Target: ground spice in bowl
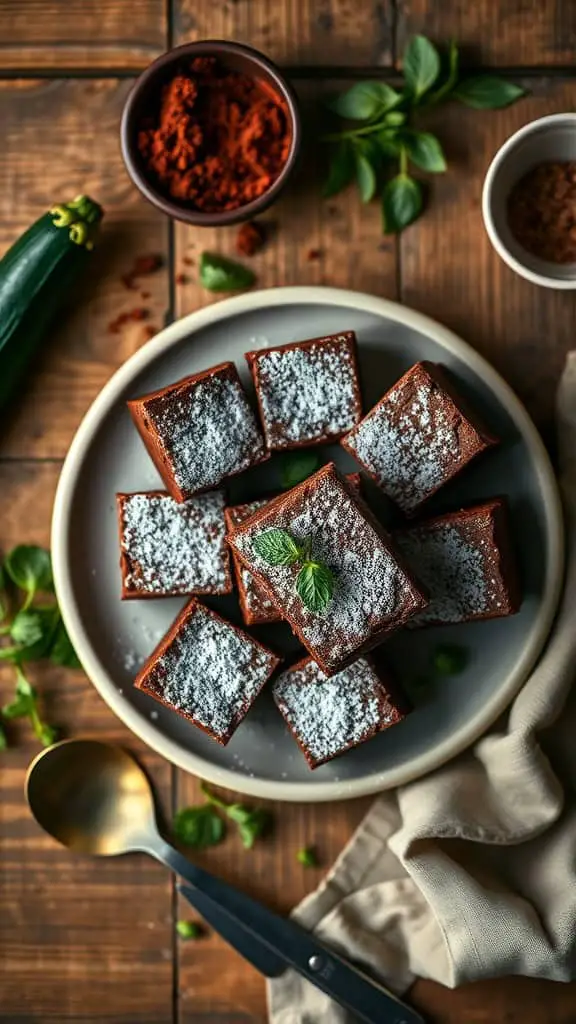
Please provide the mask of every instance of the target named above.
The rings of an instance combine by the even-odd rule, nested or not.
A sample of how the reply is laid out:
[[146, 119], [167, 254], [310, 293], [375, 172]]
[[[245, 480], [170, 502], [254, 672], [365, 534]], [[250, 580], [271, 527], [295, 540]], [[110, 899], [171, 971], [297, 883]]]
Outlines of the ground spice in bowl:
[[544, 162], [535, 166], [516, 183], [508, 198], [507, 213], [510, 230], [516, 239], [525, 249], [538, 258], [559, 264], [576, 262], [576, 161]]
[[291, 143], [291, 131], [289, 113], [283, 98], [263, 81], [225, 66], [219, 59], [212, 57], [195, 57], [163, 86], [159, 107], [155, 114], [143, 119], [137, 138], [138, 149], [150, 179], [169, 197], [189, 204], [197, 210], [207, 213], [235, 210], [264, 195], [280, 175], [289, 155]]

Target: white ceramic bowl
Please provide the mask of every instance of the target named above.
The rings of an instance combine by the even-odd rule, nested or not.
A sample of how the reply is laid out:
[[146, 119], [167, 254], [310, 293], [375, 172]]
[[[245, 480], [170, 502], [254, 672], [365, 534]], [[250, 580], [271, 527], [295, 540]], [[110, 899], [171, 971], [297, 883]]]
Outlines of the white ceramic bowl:
[[502, 259], [514, 270], [529, 281], [545, 287], [559, 289], [576, 289], [576, 263], [558, 264], [538, 258], [526, 250], [513, 236], [508, 225], [507, 214], [507, 201], [512, 187], [535, 165], [548, 161], [576, 161], [576, 113], [563, 113], [544, 117], [526, 124], [508, 139], [496, 154], [488, 170], [483, 187], [482, 208], [485, 226], [491, 242]]

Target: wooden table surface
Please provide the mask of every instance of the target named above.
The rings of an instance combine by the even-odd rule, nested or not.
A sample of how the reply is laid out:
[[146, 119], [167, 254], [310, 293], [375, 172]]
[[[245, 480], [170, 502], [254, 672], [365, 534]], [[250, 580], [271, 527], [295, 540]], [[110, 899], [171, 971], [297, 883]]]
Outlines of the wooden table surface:
[[[354, 193], [322, 202], [314, 176], [305, 174], [265, 218], [275, 225], [267, 247], [254, 261], [260, 285], [327, 284], [354, 288], [397, 299], [437, 318], [467, 339], [506, 376], [549, 439], [554, 389], [566, 351], [574, 344], [576, 293], [541, 290], [515, 276], [492, 251], [481, 224], [481, 182], [493, 152], [515, 128], [536, 116], [576, 108], [576, 5], [569, 0], [442, 0], [85, 0], [0, 0], [0, 245], [3, 249], [54, 199], [88, 191], [106, 205], [106, 227], [93, 272], [47, 345], [0, 437], [0, 546], [48, 541], [51, 506], [61, 463], [82, 416], [109, 376], [145, 339], [145, 325], [134, 323], [113, 335], [108, 322], [135, 302], [121, 280], [139, 254], [161, 253], [164, 268], [146, 280], [148, 324], [156, 327], [214, 299], [198, 286], [192, 261], [203, 248], [233, 253], [235, 229], [201, 230], [170, 224], [141, 198], [127, 178], [119, 153], [117, 123], [134, 75], [169, 45], [192, 39], [228, 37], [253, 44], [288, 67], [306, 113], [322, 95], [361, 76], [390, 74], [408, 35], [421, 31], [441, 41], [456, 37], [470, 66], [498, 66], [530, 88], [530, 98], [501, 112], [477, 112], [450, 105], [433, 116], [450, 158], [450, 172], [433, 181], [429, 210], [400, 240], [381, 237], [378, 206], [361, 207]], [[142, 857], [95, 862], [70, 856], [39, 831], [29, 817], [22, 794], [24, 771], [36, 747], [25, 727], [11, 730], [12, 748], [2, 756], [0, 815], [0, 1021], [26, 1024], [48, 1021], [130, 1024], [264, 1024], [265, 990], [261, 978], [213, 935], [188, 945], [175, 938], [174, 922], [182, 913], [168, 872]], [[234, 837], [199, 861], [286, 913], [319, 880], [322, 871], [298, 866], [294, 852], [306, 843], [316, 844], [324, 865], [329, 865], [361, 818], [368, 801], [316, 806], [274, 804], [276, 834], [246, 854]], [[416, 1004], [437, 1024], [575, 1024], [576, 987], [513, 978], [454, 990], [419, 981], [412, 994]], [[167, 811], [195, 800], [199, 784], [146, 750], [115, 720], [82, 673], [47, 669], [36, 674], [50, 717], [70, 735], [93, 735], [126, 744], [142, 758], [154, 778]], [[12, 692], [11, 672], [0, 675], [2, 703]]]

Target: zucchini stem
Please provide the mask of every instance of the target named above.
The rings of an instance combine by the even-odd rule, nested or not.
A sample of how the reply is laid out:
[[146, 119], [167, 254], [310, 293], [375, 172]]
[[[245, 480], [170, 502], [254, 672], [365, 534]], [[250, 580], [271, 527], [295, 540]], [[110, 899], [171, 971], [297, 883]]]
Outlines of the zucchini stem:
[[103, 212], [101, 206], [84, 194], [66, 203], [56, 205], [50, 209], [53, 225], [58, 228], [69, 228], [69, 236], [71, 241], [89, 250], [94, 247], [94, 241]]

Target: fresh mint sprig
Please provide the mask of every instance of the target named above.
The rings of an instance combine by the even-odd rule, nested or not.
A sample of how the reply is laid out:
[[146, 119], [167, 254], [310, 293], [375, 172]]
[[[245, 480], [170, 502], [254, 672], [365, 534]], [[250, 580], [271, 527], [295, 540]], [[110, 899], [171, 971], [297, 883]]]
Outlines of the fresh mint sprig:
[[[0, 569], [0, 635], [7, 639], [0, 647], [0, 660], [14, 665], [16, 673], [15, 697], [0, 710], [4, 720], [28, 718], [37, 737], [43, 745], [50, 746], [57, 738], [56, 730], [42, 719], [39, 708], [38, 693], [25, 675], [24, 664], [47, 658], [55, 665], [78, 668], [79, 662], [65, 628], [57, 602], [52, 598], [50, 603], [35, 603], [38, 594], [53, 595], [53, 583], [50, 553], [46, 549], [32, 545], [19, 545], [7, 554]], [[7, 747], [7, 737], [0, 725], [0, 751]]]
[[299, 597], [307, 609], [313, 612], [321, 612], [327, 607], [333, 595], [334, 587], [334, 576], [332, 571], [324, 562], [312, 558], [310, 539], [299, 544], [285, 529], [267, 529], [253, 539], [254, 551], [268, 564], [274, 566], [288, 566], [301, 563], [295, 586]]
[[238, 802], [228, 803], [213, 793], [203, 782], [201, 788], [207, 802], [199, 805], [183, 808], [176, 813], [173, 823], [173, 830], [176, 837], [182, 844], [198, 848], [202, 848], [219, 844], [226, 836], [226, 824], [219, 812], [223, 812], [226, 817], [236, 825], [243, 845], [247, 849], [251, 849], [257, 839], [270, 830], [272, 819], [270, 813], [263, 808], [253, 808]]
[[251, 849], [258, 838], [270, 830], [272, 820], [269, 812], [262, 807], [253, 808], [237, 802], [227, 803], [209, 790], [205, 783], [202, 783], [201, 788], [209, 804], [223, 811], [229, 819], [237, 825], [241, 840], [245, 849]]
[[339, 117], [360, 123], [356, 126], [325, 136], [324, 140], [335, 144], [323, 193], [325, 197], [333, 196], [355, 181], [362, 201], [368, 204], [380, 190], [382, 205], [383, 229], [385, 233], [398, 233], [419, 218], [424, 206], [425, 196], [423, 184], [409, 173], [410, 165], [429, 173], [444, 173], [447, 165], [440, 141], [431, 133], [417, 129], [412, 122], [419, 111], [451, 98], [476, 109], [497, 109], [511, 104], [525, 94], [525, 90], [516, 84], [491, 75], [460, 78], [458, 47], [451, 42], [445, 55], [441, 55], [435, 46], [424, 36], [418, 34], [409, 41], [403, 59], [404, 87], [399, 91], [384, 82], [359, 82], [328, 104]]

